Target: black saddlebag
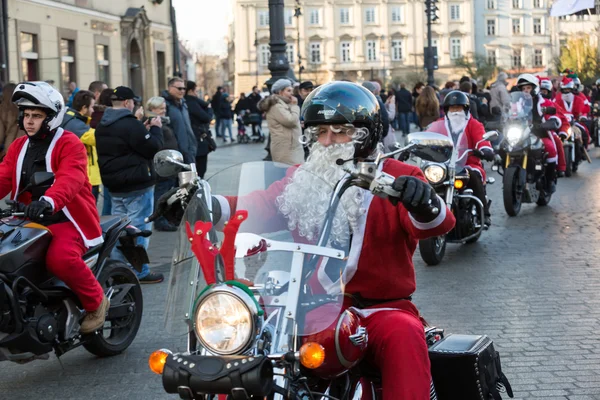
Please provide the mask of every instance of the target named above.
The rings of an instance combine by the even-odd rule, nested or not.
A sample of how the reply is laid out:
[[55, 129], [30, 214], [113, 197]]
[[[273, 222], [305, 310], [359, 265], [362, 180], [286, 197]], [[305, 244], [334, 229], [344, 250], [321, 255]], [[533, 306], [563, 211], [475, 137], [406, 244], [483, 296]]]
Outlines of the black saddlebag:
[[431, 368], [433, 380], [437, 394], [438, 400], [502, 400], [500, 393], [505, 391], [509, 398], [513, 397], [512, 389], [506, 377], [502, 372], [499, 354], [494, 348], [492, 340], [484, 335], [470, 335], [450, 334], [429, 348], [429, 355], [431, 362]]

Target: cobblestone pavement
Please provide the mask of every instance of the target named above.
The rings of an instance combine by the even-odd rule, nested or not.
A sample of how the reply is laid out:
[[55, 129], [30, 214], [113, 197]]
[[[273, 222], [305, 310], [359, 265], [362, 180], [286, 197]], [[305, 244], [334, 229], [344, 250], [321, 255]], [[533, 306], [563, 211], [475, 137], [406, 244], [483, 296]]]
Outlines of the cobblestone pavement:
[[[493, 226], [475, 245], [448, 245], [445, 259], [439, 267], [426, 267], [417, 252], [415, 256], [418, 284], [415, 302], [430, 322], [451, 332], [490, 335], [501, 354], [504, 370], [511, 382], [517, 399], [580, 400], [600, 399], [600, 338], [596, 335], [600, 318], [600, 265], [596, 259], [600, 252], [594, 248], [600, 237], [600, 197], [600, 150], [591, 150], [594, 164], [582, 166], [576, 177], [559, 180], [558, 191], [547, 208], [525, 205], [517, 218], [508, 218], [502, 206], [500, 177], [493, 173], [498, 182], [489, 189], [492, 200]], [[113, 358], [97, 359], [81, 348], [62, 356], [62, 366], [53, 355], [48, 361], [38, 361], [25, 365], [3, 364], [0, 379], [0, 399], [28, 399], [42, 397], [46, 399], [161, 399], [176, 398], [163, 394], [160, 378], [152, 374], [147, 367], [147, 356], [157, 348], [182, 348], [184, 339], [170, 337], [164, 330], [162, 320], [167, 284], [144, 286], [144, 316], [138, 337], [124, 354]], [[222, 147], [209, 156], [209, 174], [228, 165], [264, 157], [263, 145], [232, 145]], [[155, 270], [168, 274], [174, 239], [174, 234], [157, 232], [151, 239], [150, 254]]]

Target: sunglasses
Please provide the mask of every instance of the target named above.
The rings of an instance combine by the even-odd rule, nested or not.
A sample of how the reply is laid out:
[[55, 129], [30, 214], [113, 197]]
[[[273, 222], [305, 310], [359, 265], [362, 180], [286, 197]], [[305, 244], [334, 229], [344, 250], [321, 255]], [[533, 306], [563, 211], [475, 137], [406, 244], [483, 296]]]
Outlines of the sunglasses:
[[561, 93], [566, 94], [571, 93], [572, 91], [572, 89], [561, 89]]
[[186, 89], [185, 87], [181, 87], [171, 86], [174, 88], [180, 91], [185, 91]]

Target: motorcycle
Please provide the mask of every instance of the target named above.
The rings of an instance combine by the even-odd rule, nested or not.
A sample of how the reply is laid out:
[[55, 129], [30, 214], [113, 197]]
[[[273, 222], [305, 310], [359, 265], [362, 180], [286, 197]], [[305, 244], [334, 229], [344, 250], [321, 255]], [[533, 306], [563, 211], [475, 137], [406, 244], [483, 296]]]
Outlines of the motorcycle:
[[[474, 151], [469, 146], [466, 136], [462, 135], [459, 142], [455, 146], [452, 139], [442, 132], [429, 131], [410, 134], [407, 141], [416, 140], [423, 144], [427, 143], [433, 146], [441, 146], [447, 148], [451, 156], [445, 162], [441, 162], [438, 152], [427, 151], [412, 153], [420, 159], [420, 167], [428, 181], [439, 195], [451, 209], [456, 219], [456, 226], [446, 235], [427, 239], [419, 241], [419, 249], [421, 257], [426, 264], [431, 266], [438, 265], [443, 259], [447, 243], [471, 244], [477, 241], [486, 227], [484, 223], [484, 205], [479, 198], [473, 195], [473, 190], [467, 188], [472, 172], [466, 166], [468, 156]], [[482, 141], [493, 140], [499, 136], [495, 130], [484, 134]], [[495, 178], [489, 177], [486, 183], [491, 184], [495, 183]], [[479, 175], [472, 178], [479, 179]]]
[[533, 100], [530, 95], [522, 92], [512, 92], [511, 97], [511, 111], [505, 129], [504, 139], [500, 145], [500, 161], [495, 164], [492, 169], [499, 172], [503, 177], [503, 196], [504, 208], [509, 216], [517, 216], [521, 209], [522, 203], [536, 203], [540, 206], [546, 206], [551, 201], [552, 193], [547, 191], [546, 162], [547, 154], [544, 150], [543, 141], [533, 133], [541, 131], [544, 136], [548, 131], [557, 130], [556, 123], [553, 119], [540, 124], [540, 129], [532, 130], [532, 117]]
[[[156, 171], [163, 176], [171, 176], [177, 170], [185, 169], [178, 189], [164, 196], [151, 220], [160, 214], [174, 218], [182, 217], [169, 281], [166, 318], [167, 331], [176, 337], [187, 336], [187, 350], [175, 353], [163, 348], [149, 356], [150, 369], [161, 376], [165, 391], [187, 399], [246, 399], [266, 397], [270, 399], [381, 399], [379, 372], [364, 361], [369, 336], [363, 321], [364, 311], [347, 305], [349, 297], [344, 292], [345, 284], [353, 274], [353, 255], [348, 244], [332, 235], [343, 207], [342, 195], [349, 190], [360, 188], [365, 196], [398, 196], [391, 186], [395, 179], [377, 168], [384, 159], [402, 151], [412, 150], [416, 152], [435, 151], [426, 140], [413, 138], [407, 147], [374, 160], [358, 163], [334, 189], [326, 210], [322, 229], [312, 237], [298, 235], [296, 228], [278, 217], [277, 194], [296, 168], [268, 162], [253, 162], [227, 168], [204, 182], [196, 176], [194, 165], [183, 165], [181, 155], [171, 150], [160, 152], [155, 158]], [[431, 389], [431, 399], [467, 399], [466, 390], [475, 390], [477, 394], [504, 387], [512, 398], [510, 386], [500, 370], [499, 358], [492, 369], [493, 383], [471, 383], [462, 385], [449, 375], [459, 369], [442, 363], [434, 354], [448, 355], [450, 348], [464, 356], [465, 346], [477, 354], [482, 346], [482, 336], [444, 335], [444, 330], [424, 324], [424, 331], [433, 365], [435, 389]], [[446, 394], [449, 384], [465, 392]], [[481, 357], [468, 362], [470, 368], [481, 360], [490, 358]], [[313, 184], [328, 185], [315, 177]], [[436, 150], [448, 154], [447, 146]]]
[[[143, 263], [148, 262], [148, 257], [143, 247], [134, 244], [137, 237], [150, 235], [150, 231], [141, 231], [129, 225], [130, 221], [127, 217], [112, 216], [102, 217], [101, 221], [104, 243], [89, 249], [83, 258], [102, 286], [110, 302], [104, 327], [94, 333], [84, 335], [79, 332], [81, 321], [85, 313], [77, 296], [61, 281], [50, 275], [44, 266], [46, 251], [52, 239], [50, 231], [41, 224], [23, 219], [22, 205], [12, 200], [10, 209], [0, 210], [0, 360], [24, 363], [39, 359], [47, 359], [53, 350], [58, 357], [80, 346], [97, 356], [112, 356], [123, 352], [135, 338], [141, 322], [143, 306], [142, 292], [137, 277], [125, 263], [109, 259], [112, 250], [117, 244], [129, 261], [140, 270]], [[50, 187], [54, 180], [54, 174], [47, 172], [37, 172], [32, 175], [30, 182], [23, 190], [44, 190]], [[45, 221], [42, 214], [40, 221]]]

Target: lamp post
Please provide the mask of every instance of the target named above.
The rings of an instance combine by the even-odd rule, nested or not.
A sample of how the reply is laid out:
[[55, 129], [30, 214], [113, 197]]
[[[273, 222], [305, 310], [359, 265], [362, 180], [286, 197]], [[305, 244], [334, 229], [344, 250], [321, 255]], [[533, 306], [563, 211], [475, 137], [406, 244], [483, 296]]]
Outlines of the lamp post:
[[271, 54], [268, 67], [271, 72], [271, 78], [266, 83], [269, 88], [279, 79], [285, 78], [296, 81], [293, 71], [290, 69], [289, 62], [286, 55], [286, 49], [284, 17], [284, 0], [269, 0], [270, 41], [269, 43]]
[[427, 81], [430, 86], [435, 83], [434, 78], [434, 70], [437, 66], [436, 57], [432, 47], [432, 22], [438, 19], [436, 12], [439, 10], [435, 3], [439, 0], [425, 0], [425, 11], [427, 18], [427, 46], [425, 49], [425, 64], [427, 71]]
[[256, 56], [256, 81], [255, 85], [258, 86], [259, 82], [259, 53], [258, 44], [259, 46], [258, 40], [258, 36], [256, 32], [255, 34], [255, 39], [254, 43]]
[[300, 49], [301, 49], [300, 38], [300, 16], [302, 15], [300, 5], [300, 1], [296, 0], [296, 6], [295, 10], [294, 15], [297, 21], [297, 47], [298, 69], [298, 81], [301, 82], [302, 80], [301, 78], [304, 67], [302, 64], [302, 57]]

